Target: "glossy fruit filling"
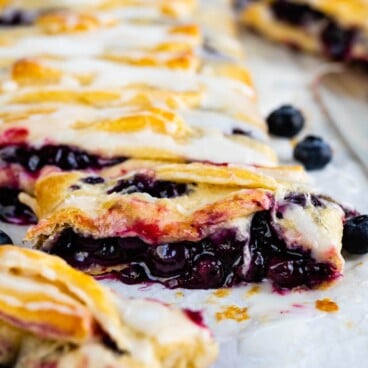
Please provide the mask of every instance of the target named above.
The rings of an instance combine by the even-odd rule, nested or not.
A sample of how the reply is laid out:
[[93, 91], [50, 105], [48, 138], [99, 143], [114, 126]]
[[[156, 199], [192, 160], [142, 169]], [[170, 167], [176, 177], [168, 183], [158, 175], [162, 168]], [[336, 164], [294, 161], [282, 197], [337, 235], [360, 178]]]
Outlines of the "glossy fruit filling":
[[246, 282], [260, 282], [266, 279], [270, 280], [276, 289], [290, 289], [300, 286], [310, 288], [317, 286], [338, 276], [336, 270], [329, 264], [316, 262], [308, 252], [299, 247], [287, 248], [286, 244], [278, 235], [272, 225], [271, 214], [267, 211], [256, 213], [251, 221], [250, 230], [242, 234], [238, 228], [228, 228], [219, 230], [197, 242], [184, 241], [175, 243], [149, 244], [137, 237], [115, 237], [100, 239], [82, 236], [66, 228], [48, 249], [50, 253], [60, 256], [73, 266], [87, 272], [97, 268], [99, 274], [118, 279], [127, 284], [136, 284], [144, 282], [159, 282], [170, 288], [206, 289], [228, 287]]
[[146, 193], [153, 197], [158, 198], [172, 198], [184, 195], [190, 193], [190, 188], [188, 184], [171, 182], [170, 181], [156, 180], [152, 177], [147, 175], [141, 174], [137, 174], [132, 177], [127, 179], [119, 180], [117, 184], [108, 190], [107, 194], [116, 193], [124, 194], [141, 193]]
[[319, 38], [327, 56], [334, 60], [349, 60], [351, 57], [351, 52], [358, 35], [357, 29], [353, 28], [346, 28], [340, 25], [327, 15], [314, 9], [308, 5], [304, 4], [300, 4], [283, 0], [277, 0], [271, 4], [271, 10], [275, 18], [285, 23], [300, 27], [313, 27]]
[[0, 220], [9, 223], [20, 225], [24, 225], [35, 224], [37, 220], [35, 215], [31, 209], [19, 201], [18, 196], [20, 192], [19, 190], [5, 187], [0, 187]]
[[24, 144], [18, 144], [16, 145], [7, 145], [0, 148], [0, 164], [19, 164], [26, 170], [31, 173], [36, 173], [44, 167], [48, 165], [57, 167], [63, 170], [73, 170], [98, 169], [114, 165], [123, 162], [126, 158], [122, 157], [104, 158], [98, 155], [92, 154], [74, 147], [63, 145], [46, 145], [39, 148], [35, 148]]

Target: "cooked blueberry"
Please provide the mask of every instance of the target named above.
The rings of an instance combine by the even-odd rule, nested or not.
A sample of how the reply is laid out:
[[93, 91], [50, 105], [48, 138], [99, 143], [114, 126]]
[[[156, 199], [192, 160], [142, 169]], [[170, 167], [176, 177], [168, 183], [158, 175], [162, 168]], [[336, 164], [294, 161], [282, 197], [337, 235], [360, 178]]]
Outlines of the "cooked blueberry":
[[293, 25], [303, 26], [307, 25], [312, 22], [319, 21], [325, 17], [322, 13], [313, 9], [307, 5], [294, 3], [289, 1], [278, 0], [271, 4], [271, 8], [276, 18], [282, 21], [289, 23]]
[[153, 247], [149, 250], [148, 260], [152, 267], [152, 273], [158, 276], [169, 276], [177, 274], [181, 272], [186, 266], [188, 262], [190, 255], [188, 250], [183, 243], [176, 243], [171, 244], [164, 244]]
[[193, 267], [191, 280], [189, 283], [189, 287], [209, 289], [210, 288], [214, 288], [222, 286], [224, 277], [223, 267], [220, 260], [213, 256], [212, 255], [204, 254], [197, 259]]
[[115, 193], [129, 194], [136, 193], [147, 193], [153, 197], [160, 198], [172, 198], [184, 195], [188, 193], [189, 191], [188, 185], [184, 183], [178, 183], [167, 181], [157, 180], [147, 175], [142, 174], [138, 174], [133, 177], [126, 179], [121, 180], [112, 188], [107, 191], [108, 194]]
[[97, 257], [100, 261], [102, 263], [108, 265], [121, 261], [121, 251], [120, 247], [116, 244], [116, 239], [112, 238], [106, 238], [108, 239], [100, 240], [101, 245], [98, 250], [93, 253], [93, 257]]
[[295, 136], [303, 129], [305, 122], [305, 118], [300, 110], [290, 105], [284, 105], [279, 108], [275, 110], [267, 117], [267, 121], [269, 132], [273, 135], [282, 137], [291, 138]]
[[310, 135], [303, 140], [297, 144], [294, 150], [294, 158], [298, 161], [302, 163], [307, 170], [312, 170], [321, 169], [327, 165], [331, 161], [332, 157], [332, 150], [328, 143], [319, 137]]
[[155, 196], [159, 198], [171, 198], [180, 196], [184, 195], [188, 193], [188, 187], [186, 184], [182, 183], [177, 183], [166, 181], [155, 181], [153, 186], [153, 190], [152, 192], [153, 196]]
[[87, 184], [91, 184], [92, 185], [104, 183], [104, 179], [102, 177], [96, 176], [92, 176], [84, 178], [81, 181]]
[[46, 145], [40, 148], [29, 147], [29, 146], [22, 144], [5, 146], [0, 148], [0, 161], [7, 163], [16, 163], [22, 166], [30, 172], [37, 172], [45, 166], [50, 165], [56, 166], [64, 170], [77, 170], [91, 168], [97, 169], [114, 165], [124, 161], [125, 157], [104, 158], [86, 152], [77, 148], [64, 145], [60, 145], [56, 146], [52, 145]]
[[301, 258], [301, 259], [288, 260], [276, 259], [272, 260], [267, 275], [268, 278], [273, 281], [274, 285], [278, 287], [290, 289], [299, 286], [304, 286], [313, 287], [320, 284], [324, 281], [326, 281], [333, 277], [334, 271], [326, 264], [317, 263], [311, 260]]
[[335, 60], [339, 61], [348, 60], [350, 57], [351, 53], [357, 33], [355, 29], [344, 29], [334, 22], [330, 21], [327, 25], [323, 31], [321, 35], [321, 39], [324, 46], [326, 52], [328, 56]]
[[0, 230], [0, 245], [8, 245], [13, 244], [13, 241], [12, 240], [4, 231]]
[[147, 280], [147, 276], [145, 271], [144, 269], [141, 265], [137, 264], [130, 264], [122, 270], [120, 271], [119, 276], [122, 281], [127, 284], [134, 284], [142, 282]]
[[16, 189], [0, 187], [0, 220], [5, 222], [14, 224], [23, 225], [35, 224], [37, 221], [36, 217], [32, 210], [27, 206], [20, 202], [18, 198], [20, 191]]
[[237, 240], [237, 233], [235, 229], [225, 229], [215, 233], [210, 236], [211, 241], [213, 245], [213, 251], [220, 256], [221, 260], [231, 267], [238, 263], [243, 254], [245, 244], [247, 243], [247, 239], [241, 240]]
[[118, 243], [123, 253], [126, 260], [131, 261], [135, 260], [145, 254], [148, 248], [149, 247], [147, 243], [136, 237], [127, 237], [123, 238], [117, 238]]
[[270, 257], [281, 252], [286, 247], [275, 234], [271, 224], [271, 220], [269, 212], [263, 211], [255, 214], [252, 220], [250, 232], [250, 237], [249, 250], [251, 258], [249, 268], [246, 275], [243, 275], [245, 281], [252, 282], [260, 282], [265, 278], [268, 264]]
[[323, 206], [323, 204], [322, 199], [318, 196], [313, 194], [309, 195], [302, 193], [289, 193], [285, 198], [286, 201], [290, 203], [297, 204], [303, 207], [306, 207], [307, 203], [308, 198], [314, 207], [319, 207]]
[[343, 237], [343, 248], [349, 252], [355, 254], [364, 254], [368, 252], [368, 215], [362, 215], [350, 219], [346, 222], [344, 226]]

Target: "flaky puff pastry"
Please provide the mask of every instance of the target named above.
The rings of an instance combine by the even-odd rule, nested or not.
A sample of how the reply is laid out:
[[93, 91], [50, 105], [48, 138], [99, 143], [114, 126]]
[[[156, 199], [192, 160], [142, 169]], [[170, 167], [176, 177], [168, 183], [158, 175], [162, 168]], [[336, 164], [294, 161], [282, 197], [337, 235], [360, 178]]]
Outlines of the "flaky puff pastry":
[[246, 25], [272, 40], [284, 43], [305, 51], [323, 54], [335, 60], [342, 61], [356, 60], [364, 62], [367, 58], [368, 52], [367, 46], [368, 30], [368, 2], [364, 0], [294, 0], [286, 1], [264, 0], [251, 2], [233, 1], [237, 5], [240, 19]]
[[[0, 363], [22, 368], [32, 368], [50, 366], [60, 368], [89, 367], [109, 368], [180, 367], [206, 367], [211, 363], [216, 355], [217, 348], [206, 329], [193, 323], [185, 313], [151, 301], [123, 300], [118, 298], [90, 277], [73, 269], [60, 259], [40, 252], [13, 246], [1, 246], [0, 254]], [[173, 331], [172, 324], [179, 330]], [[148, 323], [151, 318], [152, 326]]]
[[[40, 219], [38, 224], [30, 228], [25, 239], [47, 251], [52, 248], [54, 242], [64, 229], [71, 229], [80, 236], [98, 239], [112, 237], [137, 237], [152, 245], [185, 241], [198, 242], [220, 229], [232, 228], [238, 226], [234, 221], [250, 221], [254, 214], [261, 211], [269, 211], [276, 227], [290, 249], [296, 244], [312, 254], [316, 261], [332, 263], [337, 270], [342, 271], [343, 261], [341, 254], [342, 221], [343, 212], [339, 206], [327, 199], [320, 199], [324, 203], [316, 206], [311, 203], [303, 207], [289, 202], [287, 198], [296, 193], [301, 193], [309, 198], [310, 192], [304, 170], [299, 167], [264, 167], [225, 165], [215, 165], [206, 163], [172, 164], [148, 161], [130, 160], [118, 166], [103, 172], [104, 179], [100, 178], [97, 182], [86, 174], [75, 172], [48, 175], [37, 182], [35, 189], [35, 199], [23, 195], [22, 200], [32, 207]], [[186, 184], [178, 189], [179, 193], [169, 198], [137, 189], [146, 180], [171, 185]], [[93, 266], [89, 271], [96, 274], [103, 273], [103, 268]], [[280, 219], [277, 214], [280, 207], [284, 213]]]

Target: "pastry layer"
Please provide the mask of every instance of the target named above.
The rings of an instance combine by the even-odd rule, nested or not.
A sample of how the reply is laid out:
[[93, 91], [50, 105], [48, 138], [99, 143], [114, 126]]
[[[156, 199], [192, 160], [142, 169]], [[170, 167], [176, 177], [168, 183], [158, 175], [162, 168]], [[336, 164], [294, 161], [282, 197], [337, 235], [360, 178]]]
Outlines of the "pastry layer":
[[[152, 301], [138, 300], [121, 300], [88, 276], [73, 269], [60, 259], [43, 253], [12, 246], [1, 246], [0, 251], [1, 258], [0, 265], [1, 290], [0, 305], [0, 363], [16, 367], [80, 367], [83, 361], [83, 367], [140, 367], [175, 368], [181, 366], [206, 367], [212, 362], [216, 354], [216, 346], [213, 342], [207, 329], [194, 323], [189, 312], [176, 310]], [[179, 329], [173, 331], [173, 324]]]
[[[74, 172], [67, 174], [53, 174], [38, 181], [35, 192], [36, 201], [24, 199], [36, 212], [40, 219], [39, 224], [29, 230], [27, 237], [35, 246], [64, 258], [74, 266], [95, 275], [111, 273], [128, 283], [147, 281], [161, 282], [170, 287], [207, 288], [229, 286], [245, 281], [252, 282], [270, 278], [276, 287], [287, 288], [302, 286], [312, 287], [334, 280], [342, 271], [341, 242], [343, 211], [339, 206], [322, 196], [310, 193], [306, 184], [302, 182], [303, 171], [298, 168], [271, 168], [202, 164], [156, 164], [132, 160], [120, 165], [120, 176], [116, 177], [116, 168], [105, 171], [104, 177], [96, 177]], [[285, 276], [281, 269], [289, 265], [295, 272]]]
[[322, 54], [333, 60], [344, 61], [357, 61], [366, 62], [368, 55], [367, 42], [368, 38], [368, 3], [364, 0], [358, 0], [354, 1], [346, 0], [333, 1], [329, 0], [311, 1], [280, 0], [264, 1], [247, 1], [243, 6], [239, 5], [240, 18], [248, 26], [273, 40], [307, 51]]

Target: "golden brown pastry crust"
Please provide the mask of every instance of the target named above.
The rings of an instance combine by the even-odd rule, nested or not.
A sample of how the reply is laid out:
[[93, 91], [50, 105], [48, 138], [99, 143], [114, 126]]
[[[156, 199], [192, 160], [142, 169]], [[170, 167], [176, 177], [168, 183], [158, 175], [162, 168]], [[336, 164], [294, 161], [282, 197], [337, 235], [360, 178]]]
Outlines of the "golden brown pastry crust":
[[[189, 164], [158, 164], [155, 168], [148, 162], [148, 169], [145, 162], [133, 161], [119, 167], [124, 171], [128, 170], [125, 175], [101, 185], [94, 186], [82, 185], [80, 190], [70, 191], [72, 185], [80, 182], [86, 175], [79, 173], [54, 174], [39, 180], [35, 189], [37, 204], [36, 210], [41, 222], [27, 233], [27, 240], [33, 239], [44, 235], [49, 236], [65, 227], [71, 226], [77, 228], [79, 232], [98, 237], [105, 237], [126, 234], [139, 227], [140, 235], [149, 241], [160, 242], [187, 240], [195, 241], [203, 237], [217, 225], [235, 218], [248, 215], [271, 206], [272, 202], [270, 194], [279, 186], [274, 178], [262, 174], [251, 168], [231, 167], [197, 163]], [[153, 198], [144, 193], [134, 193], [130, 195], [107, 194], [108, 189], [114, 186], [120, 180], [131, 177], [138, 173], [152, 175], [157, 180], [196, 183], [187, 195], [170, 199]], [[89, 196], [93, 200], [94, 208], [83, 208], [83, 202], [88, 203]], [[107, 170], [106, 175], [113, 175], [111, 171]], [[53, 191], [48, 190], [52, 187]]]
[[[115, 237], [138, 237], [151, 245], [187, 241], [198, 242], [222, 228], [233, 227], [232, 222], [236, 220], [249, 221], [256, 212], [267, 211], [274, 213], [279, 206], [295, 211], [280, 219], [274, 218], [275, 226], [287, 236], [286, 243], [299, 244], [313, 253], [318, 261], [328, 262], [341, 272], [343, 265], [341, 254], [342, 218], [343, 213], [340, 207], [327, 201], [319, 207], [311, 206], [304, 208], [290, 206], [283, 200], [289, 193], [310, 193], [304, 171], [299, 167], [244, 167], [232, 165], [216, 165], [200, 163], [184, 164], [169, 164], [161, 162], [130, 160], [114, 168], [104, 171], [105, 182], [98, 184], [85, 184], [88, 175], [75, 172], [52, 174], [38, 180], [35, 189], [35, 201], [29, 197], [23, 197], [24, 202], [33, 207], [40, 219], [39, 223], [27, 232], [26, 240], [46, 250], [64, 229], [71, 229], [79, 235], [97, 239]], [[139, 174], [152, 180], [187, 184], [187, 191], [182, 195], [172, 198], [157, 198], [145, 192], [125, 194], [113, 189], [123, 181], [139, 178]], [[95, 274], [106, 272], [106, 268], [94, 265], [87, 272]], [[300, 221], [309, 225], [303, 230]]]
[[[40, 252], [13, 246], [1, 246], [0, 251], [0, 290], [0, 364], [10, 363], [17, 367], [40, 367], [48, 364], [58, 368], [77, 367], [83, 362], [85, 367], [140, 367], [175, 368], [179, 366], [208, 367], [216, 354], [216, 347], [211, 338], [209, 332], [191, 322], [184, 312], [173, 310], [161, 304], [149, 301], [120, 300], [89, 276], [73, 269], [60, 259]], [[147, 326], [147, 332], [143, 330], [141, 318], [147, 319], [151, 310], [155, 311], [151, 318], [161, 318], [163, 314], [173, 323], [178, 323], [185, 332], [167, 339], [167, 334], [172, 334], [163, 317], [159, 335]], [[112, 343], [106, 345], [106, 335]]]
[[[88, 9], [82, 7], [49, 11], [41, 14], [33, 26], [11, 30], [5, 34], [0, 34], [0, 41], [4, 37], [0, 55], [4, 61], [4, 72], [0, 81], [3, 103], [0, 113], [0, 146], [23, 144], [38, 149], [46, 144], [70, 146], [104, 158], [119, 157], [164, 160], [179, 162], [194, 161], [234, 162], [244, 164], [276, 165], [277, 159], [275, 153], [269, 146], [266, 125], [257, 108], [255, 91], [249, 71], [243, 66], [243, 49], [234, 37], [234, 24], [227, 1], [217, 1], [210, 6], [204, 1], [195, 11], [193, 1], [128, 2], [120, 8], [118, 2], [93, 6]], [[47, 172], [59, 170], [56, 166], [50, 165], [32, 173], [13, 160], [12, 164], [5, 163], [0, 178], [0, 185], [17, 187], [32, 193], [35, 178]], [[166, 18], [161, 12], [169, 7], [175, 8], [180, 21]], [[227, 19], [218, 30], [215, 20], [220, 16]], [[151, 14], [147, 19], [136, 21], [145, 14]], [[65, 47], [56, 47], [61, 42]], [[128, 16], [136, 13], [136, 18]]]

